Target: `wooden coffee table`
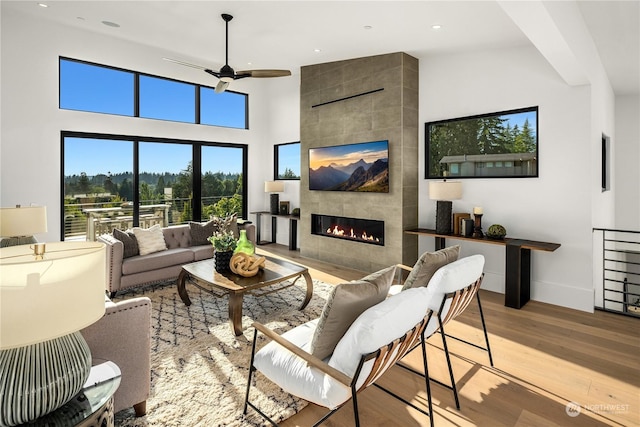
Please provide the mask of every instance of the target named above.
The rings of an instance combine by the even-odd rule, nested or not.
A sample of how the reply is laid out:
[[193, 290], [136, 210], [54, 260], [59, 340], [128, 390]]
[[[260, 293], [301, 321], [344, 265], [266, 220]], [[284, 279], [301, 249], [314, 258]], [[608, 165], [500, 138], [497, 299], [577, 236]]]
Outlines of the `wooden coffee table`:
[[[313, 284], [307, 268], [290, 262], [266, 256], [265, 268], [259, 270], [258, 274], [252, 277], [244, 277], [231, 272], [220, 273], [215, 270], [213, 258], [188, 264], [183, 266], [177, 280], [178, 292], [182, 300], [188, 307], [191, 303], [185, 286], [187, 281], [199, 288], [217, 297], [229, 296], [229, 318], [232, 331], [238, 336], [242, 334], [242, 310], [243, 298], [245, 294], [261, 296], [288, 288], [294, 285], [301, 276], [306, 280], [306, 295], [299, 310], [304, 309], [311, 299], [313, 292]], [[295, 279], [289, 284], [283, 284], [279, 286], [275, 286], [288, 279]]]

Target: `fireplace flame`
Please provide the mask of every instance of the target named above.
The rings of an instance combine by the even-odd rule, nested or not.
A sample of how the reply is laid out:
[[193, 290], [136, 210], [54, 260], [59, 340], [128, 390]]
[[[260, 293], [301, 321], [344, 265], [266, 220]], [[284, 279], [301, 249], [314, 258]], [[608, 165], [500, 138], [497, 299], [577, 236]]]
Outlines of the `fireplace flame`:
[[352, 227], [347, 235], [347, 231], [341, 228], [337, 225], [330, 227], [326, 230], [326, 234], [335, 236], [362, 240], [375, 242], [379, 243], [380, 242], [379, 238], [375, 237], [376, 236], [368, 235], [364, 230], [359, 236]]

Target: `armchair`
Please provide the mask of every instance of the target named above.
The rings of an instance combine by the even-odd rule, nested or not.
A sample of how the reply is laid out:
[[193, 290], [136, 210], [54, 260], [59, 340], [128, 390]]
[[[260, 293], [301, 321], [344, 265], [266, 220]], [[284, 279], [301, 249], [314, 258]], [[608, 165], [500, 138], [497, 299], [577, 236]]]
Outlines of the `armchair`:
[[[318, 320], [311, 321], [279, 335], [256, 322], [250, 368], [243, 414], [247, 413], [248, 405], [273, 425], [278, 425], [249, 400], [253, 373], [257, 370], [289, 393], [329, 409], [328, 413], [313, 425], [319, 425], [352, 399], [354, 409], [355, 425], [360, 426], [357, 399], [357, 393], [371, 385], [409, 351], [418, 345], [422, 346], [424, 369], [428, 372], [424, 338], [424, 332], [432, 314], [426, 304], [426, 287], [408, 290], [392, 298], [387, 299], [367, 309], [356, 319], [339, 341], [331, 355], [323, 360], [310, 354], [311, 343]], [[428, 374], [425, 381], [428, 395], [428, 412], [409, 402], [405, 402], [424, 414], [429, 415], [433, 427]], [[256, 353], [258, 332], [272, 340]]]
[[135, 413], [138, 417], [146, 414], [146, 401], [150, 393], [150, 346], [151, 324], [151, 303], [148, 297], [140, 297], [113, 303], [107, 297], [105, 304], [105, 314], [101, 319], [81, 331], [90, 348], [93, 360], [109, 360], [117, 364], [121, 371], [121, 383], [114, 396], [114, 412], [133, 406]]
[[[450, 377], [451, 385], [445, 384], [436, 380], [431, 380], [453, 391], [457, 409], [460, 409], [459, 400], [446, 339], [448, 337], [483, 350], [487, 351], [491, 366], [494, 366], [485, 322], [480, 299], [479, 291], [483, 278], [484, 257], [480, 255], [472, 255], [445, 265], [436, 270], [426, 286], [427, 307], [435, 313], [431, 321], [426, 327], [424, 337], [428, 338], [439, 331], [442, 341]], [[475, 298], [477, 302], [486, 345], [486, 348], [463, 339], [445, 333], [445, 325], [463, 312]], [[418, 371], [401, 363], [397, 364], [402, 367], [422, 376], [429, 375]], [[398, 295], [402, 295], [405, 291], [401, 291]]]

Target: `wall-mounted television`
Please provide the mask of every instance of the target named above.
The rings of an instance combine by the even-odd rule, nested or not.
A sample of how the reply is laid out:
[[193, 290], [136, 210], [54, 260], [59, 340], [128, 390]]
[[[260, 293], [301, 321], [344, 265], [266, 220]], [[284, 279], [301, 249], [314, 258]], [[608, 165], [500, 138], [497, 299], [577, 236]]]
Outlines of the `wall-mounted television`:
[[377, 141], [313, 148], [309, 148], [309, 190], [372, 192], [389, 193], [388, 140]]
[[425, 123], [426, 158], [425, 179], [449, 178], [538, 177], [538, 106], [431, 122]]

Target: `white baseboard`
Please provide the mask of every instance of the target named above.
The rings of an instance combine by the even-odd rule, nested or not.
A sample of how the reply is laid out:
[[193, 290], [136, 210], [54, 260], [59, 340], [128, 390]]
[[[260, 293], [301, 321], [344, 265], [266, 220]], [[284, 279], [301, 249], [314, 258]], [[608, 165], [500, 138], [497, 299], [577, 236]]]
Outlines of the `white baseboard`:
[[[530, 299], [537, 301], [587, 312], [594, 312], [594, 290], [582, 288], [556, 283], [543, 282], [534, 280], [531, 284], [531, 292]], [[505, 281], [504, 274], [499, 274], [485, 271], [485, 275], [482, 285], [482, 289], [505, 294]]]

